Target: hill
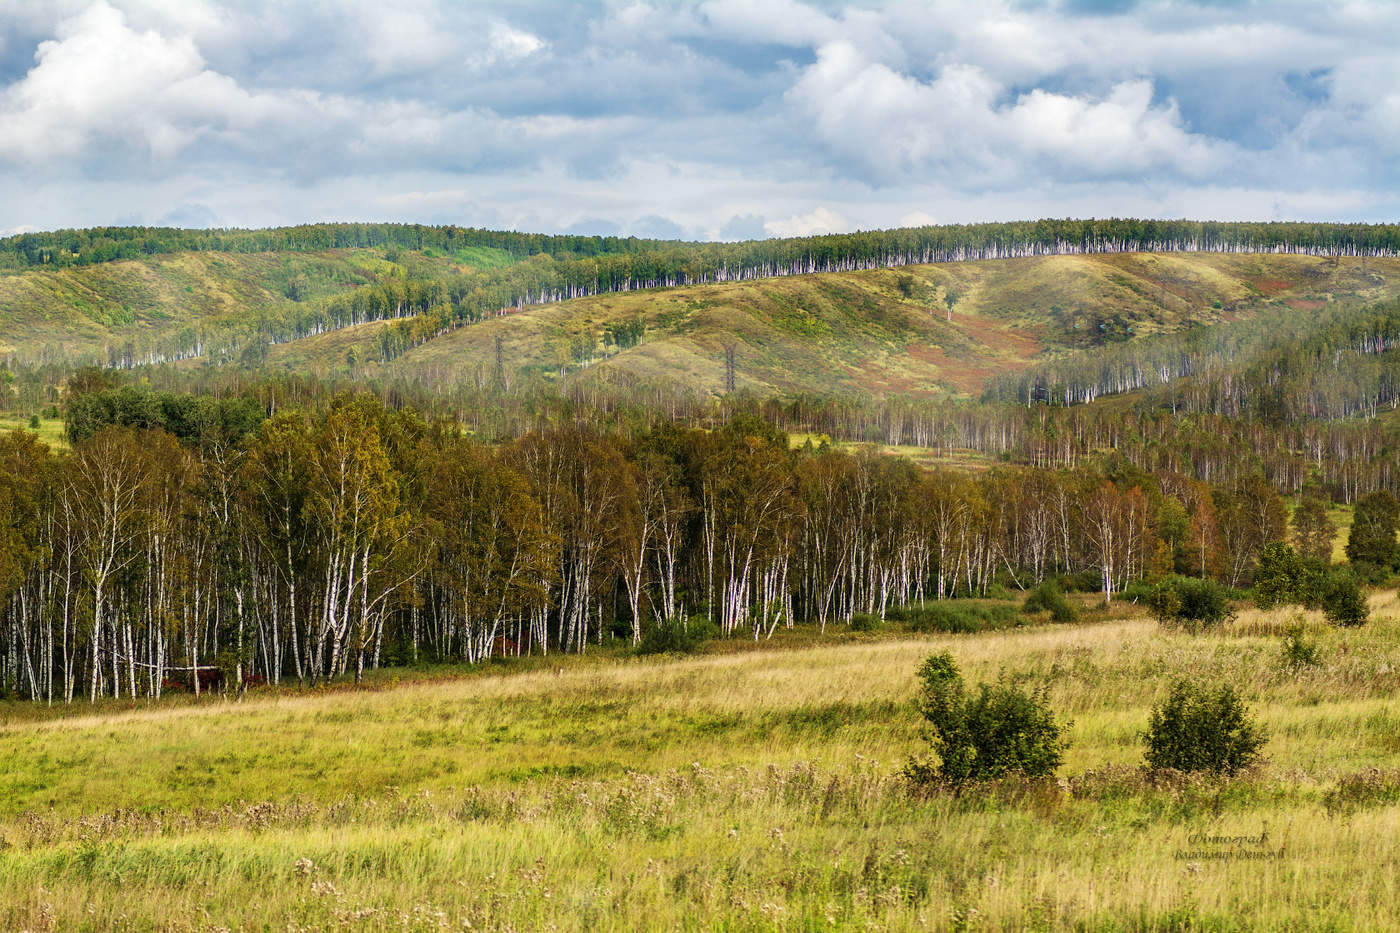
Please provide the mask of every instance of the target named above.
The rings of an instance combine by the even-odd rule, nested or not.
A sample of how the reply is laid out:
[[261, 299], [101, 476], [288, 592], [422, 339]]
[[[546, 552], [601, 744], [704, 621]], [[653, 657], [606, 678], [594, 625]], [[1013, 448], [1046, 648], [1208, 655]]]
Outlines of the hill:
[[[740, 353], [740, 384], [779, 391], [853, 389], [881, 394], [976, 393], [989, 374], [1015, 369], [1037, 353], [1126, 341], [1194, 322], [1230, 320], [1267, 306], [1315, 309], [1327, 303], [1387, 293], [1400, 243], [1400, 228], [1381, 225], [1219, 224], [1185, 221], [1045, 220], [920, 228], [726, 244], [540, 235], [412, 225], [336, 224], [249, 231], [110, 228], [21, 235], [0, 241], [0, 352], [22, 366], [54, 361], [125, 366], [193, 359], [257, 368], [268, 347], [314, 339], [278, 356], [282, 365], [333, 368], [391, 358], [502, 311], [592, 296], [597, 301], [490, 338], [494, 366], [497, 336], [514, 344], [516, 371], [598, 367], [595, 376], [676, 379], [709, 392], [716, 358], [729, 343]], [[436, 380], [461, 376], [456, 365], [477, 355], [476, 334], [432, 349], [388, 371]], [[316, 341], [329, 331], [372, 324], [354, 333]], [[620, 338], [641, 323], [654, 339]]]
[[[0, 702], [0, 923], [9, 929], [138, 928], [588, 929], [965, 929], [970, 916], [986, 929], [1023, 929], [1031, 917], [1048, 929], [1178, 929], [1187, 923], [1231, 929], [1394, 929], [1395, 849], [1378, 845], [1397, 820], [1392, 671], [1400, 664], [1393, 593], [1373, 598], [1382, 620], [1342, 633], [1307, 615], [1323, 664], [1292, 676], [1280, 666], [1279, 637], [1292, 613], [1251, 611], [1219, 631], [1197, 637], [1134, 618], [959, 636], [846, 636], [834, 645], [802, 631], [781, 633], [772, 647], [662, 660], [554, 657], [452, 677], [421, 669], [409, 682], [378, 681], [358, 690], [251, 692], [245, 701], [119, 702], [68, 717], [44, 708]], [[969, 678], [1041, 686], [1071, 740], [1057, 783], [1009, 779], [975, 791], [915, 793], [896, 776], [905, 759], [924, 750], [911, 700], [920, 661], [948, 649]], [[1173, 678], [1186, 676], [1235, 684], [1271, 734], [1265, 765], [1233, 779], [1146, 776], [1140, 734]]]
[[103, 363], [130, 361], [137, 348], [156, 354], [156, 361], [199, 354], [204, 337], [238, 324], [285, 314], [393, 278], [446, 276], [480, 268], [496, 268], [511, 261], [504, 253], [478, 250], [460, 256], [433, 251], [407, 253], [389, 250], [349, 249], [253, 253], [184, 251], [92, 264], [28, 268], [0, 275], [0, 356], [14, 354], [25, 360], [96, 360]]
[[[535, 372], [581, 379], [674, 383], [703, 391], [722, 390], [726, 347], [735, 346], [737, 387], [758, 393], [857, 392], [883, 396], [977, 396], [991, 377], [1053, 355], [1127, 343], [1141, 337], [1179, 331], [1190, 324], [1212, 325], [1249, 319], [1263, 311], [1313, 313], [1320, 308], [1354, 305], [1400, 294], [1400, 260], [1191, 253], [1048, 256], [935, 264], [613, 293], [536, 306], [447, 331], [382, 363], [384, 337], [393, 322], [377, 322], [272, 347], [266, 361], [270, 368], [346, 374], [352, 346], [359, 374], [392, 376], [438, 384], [493, 374], [498, 340], [507, 373]], [[609, 332], [637, 322], [645, 328], [637, 345], [609, 340]]]

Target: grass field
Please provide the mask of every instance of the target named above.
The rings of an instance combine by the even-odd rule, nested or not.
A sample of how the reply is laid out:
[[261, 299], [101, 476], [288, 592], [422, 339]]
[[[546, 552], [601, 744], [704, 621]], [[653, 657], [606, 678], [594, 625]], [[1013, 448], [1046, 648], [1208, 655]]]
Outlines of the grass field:
[[[1223, 632], [1200, 637], [1165, 631], [1141, 618], [950, 637], [869, 636], [826, 645], [806, 636], [768, 646], [681, 659], [539, 659], [527, 670], [335, 690], [56, 715], [27, 706], [0, 706], [0, 926], [9, 929], [556, 929], [571, 930], [1082, 929], [1394, 929], [1400, 854], [1392, 843], [1400, 823], [1400, 605], [1392, 592], [1373, 597], [1376, 619], [1362, 630], [1336, 631], [1309, 617], [1323, 649], [1323, 665], [1294, 674], [1280, 664], [1279, 634], [1292, 615], [1246, 611]], [[947, 647], [972, 681], [1003, 676], [1045, 686], [1073, 741], [1056, 782], [1014, 782], [960, 795], [913, 793], [896, 771], [922, 745], [911, 701], [918, 662]], [[1265, 766], [1233, 780], [1147, 778], [1137, 767], [1149, 710], [1178, 675], [1228, 679], [1237, 685], [1271, 733]], [[1266, 834], [1265, 844], [1200, 840]]]
[[69, 445], [65, 433], [65, 424], [61, 418], [52, 419], [41, 417], [37, 430], [31, 428], [29, 416], [0, 413], [0, 433], [20, 429], [37, 433], [42, 441], [54, 450], [65, 448]]

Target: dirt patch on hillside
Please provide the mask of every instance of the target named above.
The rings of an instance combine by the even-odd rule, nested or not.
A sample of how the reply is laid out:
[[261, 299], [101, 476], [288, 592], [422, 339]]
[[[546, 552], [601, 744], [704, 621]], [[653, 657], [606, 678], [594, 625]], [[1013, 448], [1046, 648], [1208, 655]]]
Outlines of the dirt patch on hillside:
[[1041, 351], [1043, 345], [1037, 337], [1025, 330], [1013, 329], [999, 322], [978, 316], [965, 316], [961, 319], [955, 314], [952, 323], [971, 339], [1010, 358], [1024, 362]]
[[[903, 356], [908, 362], [911, 372], [904, 378], [896, 381], [913, 385], [938, 381], [954, 388], [959, 392], [971, 395], [980, 394], [986, 383], [992, 376], [1006, 367], [984, 358], [972, 359], [950, 357], [942, 347], [914, 341], [906, 346]], [[1024, 368], [1023, 362], [1014, 368]]]
[[1274, 278], [1266, 278], [1260, 277], [1247, 279], [1250, 284], [1265, 295], [1271, 297], [1295, 287], [1297, 283], [1292, 281]]

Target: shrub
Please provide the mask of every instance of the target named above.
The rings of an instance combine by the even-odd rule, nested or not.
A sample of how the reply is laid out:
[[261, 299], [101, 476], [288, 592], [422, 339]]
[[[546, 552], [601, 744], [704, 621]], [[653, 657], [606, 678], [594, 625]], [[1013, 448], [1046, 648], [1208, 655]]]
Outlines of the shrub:
[[1163, 624], [1179, 624], [1193, 629], [1218, 625], [1230, 617], [1229, 590], [1217, 581], [1207, 578], [1171, 577], [1159, 584], [1149, 599], [1149, 607], [1156, 619]]
[[995, 605], [991, 606], [955, 601], [939, 601], [926, 606], [907, 606], [890, 609], [886, 614], [887, 619], [905, 624], [910, 630], [918, 632], [963, 633], [974, 633], [1024, 625], [1026, 621], [1013, 605]]
[[912, 759], [905, 768], [906, 777], [921, 784], [943, 781], [956, 785], [1017, 774], [1033, 777], [1053, 774], [1061, 762], [1065, 742], [1041, 691], [1030, 695], [1014, 684], [1000, 682], [994, 685], [980, 684], [975, 695], [969, 695], [951, 655], [946, 652], [927, 658], [917, 674], [922, 684], [919, 707], [937, 761]]
[[679, 617], [655, 621], [644, 633], [635, 651], [640, 655], [668, 653], [693, 653], [700, 650], [706, 642], [718, 634], [718, 628], [706, 618], [697, 616], [686, 620]]
[[1294, 623], [1285, 630], [1282, 646], [1282, 665], [1295, 673], [1305, 667], [1317, 666], [1321, 665], [1321, 652], [1315, 640], [1307, 636], [1304, 626], [1300, 623]]
[[1076, 611], [1055, 582], [1047, 579], [1031, 590], [1022, 606], [1022, 611], [1028, 613], [1048, 611], [1053, 621], [1061, 623], [1075, 621]]
[[998, 581], [988, 585], [982, 595], [986, 599], [1006, 600], [1009, 601], [1017, 598], [1015, 594], [1003, 583]]
[[1254, 601], [1258, 608], [1267, 610], [1282, 605], [1306, 605], [1315, 595], [1314, 569], [1292, 547], [1277, 542], [1267, 545], [1261, 552], [1255, 574]]
[[1345, 626], [1357, 626], [1365, 623], [1369, 616], [1369, 607], [1366, 597], [1361, 588], [1360, 581], [1355, 574], [1346, 569], [1339, 569], [1331, 574], [1324, 583], [1321, 594], [1321, 606], [1327, 619], [1334, 624]]
[[853, 614], [849, 622], [849, 630], [856, 632], [867, 632], [874, 631], [881, 627], [882, 623], [881, 619], [875, 614], [858, 612]]
[[1153, 770], [1170, 769], [1186, 772], [1208, 771], [1217, 773], [1234, 774], [1256, 762], [1267, 739], [1266, 732], [1254, 722], [1243, 702], [1228, 684], [1213, 688], [1183, 680], [1175, 683], [1166, 702], [1152, 710], [1148, 732], [1143, 734], [1147, 744], [1146, 763]]
[[1097, 569], [1090, 568], [1065, 577], [1064, 588], [1065, 592], [1074, 592], [1095, 593], [1102, 590], [1102, 579], [1101, 572]]
[[1158, 585], [1142, 580], [1135, 580], [1129, 582], [1115, 593], [1115, 600], [1122, 602], [1149, 605]]

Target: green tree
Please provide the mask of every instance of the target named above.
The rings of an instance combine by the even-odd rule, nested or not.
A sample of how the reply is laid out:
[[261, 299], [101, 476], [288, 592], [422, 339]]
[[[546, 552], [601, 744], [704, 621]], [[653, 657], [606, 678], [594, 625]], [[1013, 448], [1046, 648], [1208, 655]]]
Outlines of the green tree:
[[1388, 492], [1382, 490], [1369, 494], [1358, 501], [1355, 507], [1352, 524], [1345, 550], [1349, 562], [1368, 575], [1386, 571], [1394, 566], [1396, 559], [1396, 540], [1397, 522], [1400, 518], [1400, 503]]
[[1328, 515], [1326, 503], [1315, 497], [1306, 497], [1299, 504], [1292, 517], [1294, 535], [1299, 554], [1306, 558], [1325, 561], [1330, 561], [1335, 533], [1335, 527]]
[[1316, 609], [1321, 603], [1322, 595], [1329, 584], [1329, 568], [1325, 562], [1303, 557], [1285, 544], [1275, 542], [1265, 547], [1261, 552], [1255, 575], [1254, 600], [1259, 609], [1269, 609], [1284, 605], [1300, 605]]
[[1369, 606], [1360, 581], [1348, 568], [1340, 568], [1329, 576], [1320, 588], [1320, 599], [1321, 605], [1328, 620], [1334, 624], [1345, 626], [1363, 625], [1369, 616]]

